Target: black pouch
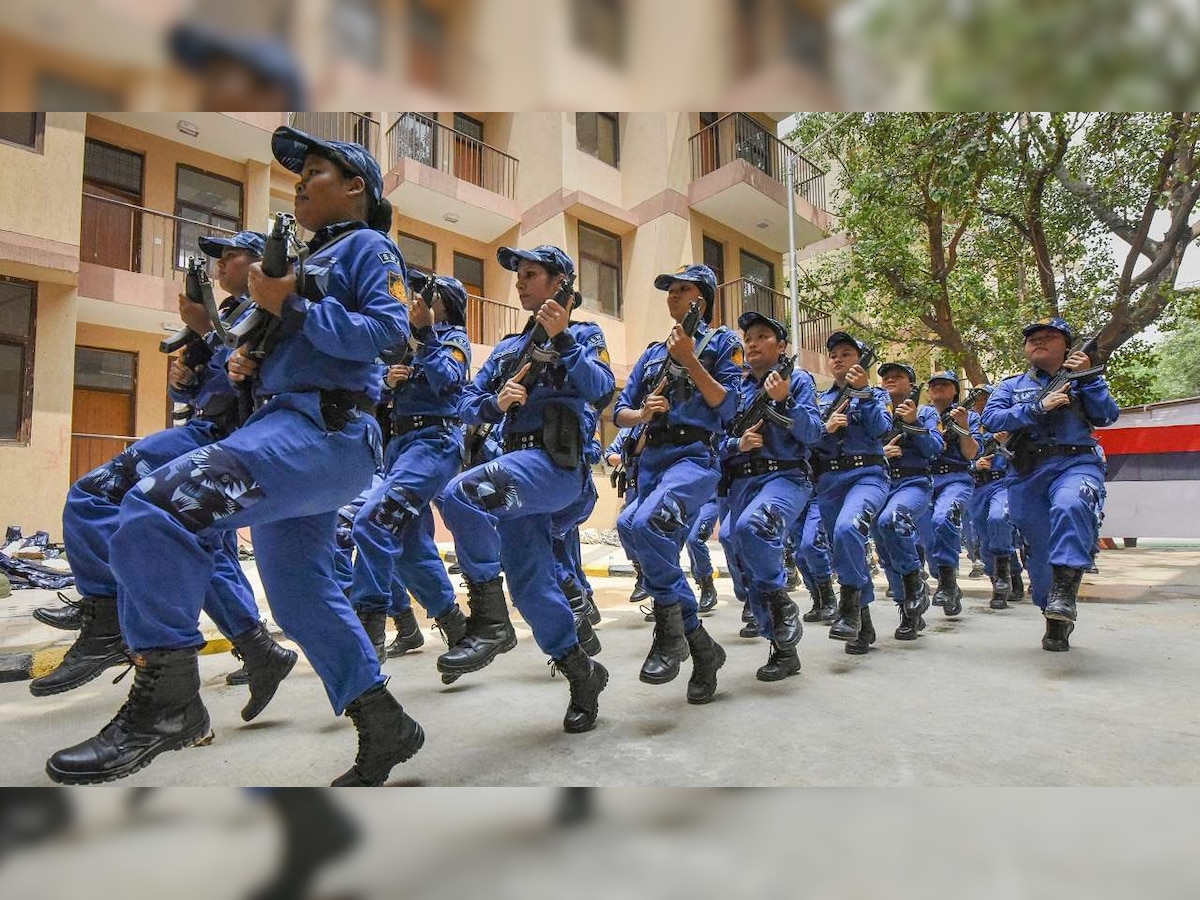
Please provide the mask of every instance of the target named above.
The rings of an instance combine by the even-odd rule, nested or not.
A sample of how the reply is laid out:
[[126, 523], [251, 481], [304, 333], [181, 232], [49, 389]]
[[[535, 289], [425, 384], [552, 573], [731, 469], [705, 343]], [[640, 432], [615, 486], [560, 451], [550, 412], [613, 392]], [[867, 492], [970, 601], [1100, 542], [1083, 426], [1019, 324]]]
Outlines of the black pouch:
[[1023, 477], [1032, 473], [1042, 455], [1035, 445], [1023, 444], [1012, 456], [1010, 463], [1017, 474]]
[[552, 402], [544, 408], [543, 440], [545, 449], [555, 467], [569, 470], [577, 468], [582, 461], [583, 450], [579, 419], [569, 407]]

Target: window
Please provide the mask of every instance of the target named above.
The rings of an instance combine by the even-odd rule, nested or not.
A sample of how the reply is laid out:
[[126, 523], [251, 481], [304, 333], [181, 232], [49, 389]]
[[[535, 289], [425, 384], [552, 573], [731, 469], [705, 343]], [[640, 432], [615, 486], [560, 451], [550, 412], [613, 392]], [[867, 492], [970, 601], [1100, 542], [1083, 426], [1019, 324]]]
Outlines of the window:
[[395, 156], [401, 158], [409, 158], [433, 168], [437, 168], [438, 150], [438, 137], [437, 112], [425, 113], [405, 112], [391, 130], [395, 135]]
[[743, 250], [740, 254], [740, 260], [741, 274], [743, 278], [754, 281], [769, 288], [774, 288], [774, 267], [767, 261]]
[[573, 0], [571, 6], [574, 43], [579, 47], [614, 65], [620, 65], [624, 62], [626, 46], [627, 20], [624, 0]]
[[84, 176], [85, 181], [113, 188], [133, 198], [132, 202], [140, 204], [143, 176], [143, 157], [137, 153], [91, 139], [85, 141]]
[[434, 243], [420, 238], [402, 233], [398, 233], [397, 244], [401, 250], [404, 259], [409, 269], [416, 269], [427, 274], [432, 274], [436, 272], [436, 248]]
[[621, 317], [622, 247], [618, 236], [580, 222], [579, 227], [579, 289], [584, 298], [584, 306], [615, 317]]
[[483, 296], [484, 265], [483, 260], [456, 252], [454, 256], [454, 277], [463, 283], [467, 293], [477, 296]]
[[615, 167], [619, 167], [619, 123], [616, 113], [576, 113], [577, 148]]
[[332, 25], [331, 43], [337, 55], [372, 69], [379, 69], [382, 58], [382, 13], [379, 0], [342, 0], [331, 7]]
[[0, 141], [27, 148], [38, 152], [42, 151], [42, 140], [44, 129], [44, 113], [0, 113]]
[[707, 236], [703, 236], [703, 262], [715, 273], [718, 285], [725, 284], [724, 248], [721, 242]]
[[74, 387], [81, 389], [108, 391], [125, 394], [133, 394], [135, 386], [136, 354], [126, 352], [83, 347], [75, 347], [75, 368]]
[[[186, 268], [187, 256], [195, 254], [198, 238], [222, 229], [233, 231], [240, 230], [242, 218], [242, 187], [240, 183], [178, 164], [175, 215], [190, 222], [176, 222], [176, 269]], [[217, 228], [205, 228], [207, 224]]]
[[32, 406], [36, 286], [30, 283], [0, 276], [0, 441], [29, 441]]

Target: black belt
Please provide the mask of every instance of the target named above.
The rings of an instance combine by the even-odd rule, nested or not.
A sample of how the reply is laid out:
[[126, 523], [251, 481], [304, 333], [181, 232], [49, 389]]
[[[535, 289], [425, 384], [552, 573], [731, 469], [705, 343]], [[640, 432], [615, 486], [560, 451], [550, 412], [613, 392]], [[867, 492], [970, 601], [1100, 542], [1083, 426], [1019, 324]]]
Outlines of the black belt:
[[973, 477], [977, 484], [984, 484], [1003, 479], [1007, 477], [1007, 469], [995, 470], [989, 470], [976, 470], [972, 472]]
[[965, 462], [960, 463], [956, 462], [933, 463], [930, 468], [931, 475], [943, 475], [969, 471], [969, 464]]
[[918, 476], [928, 477], [930, 474], [929, 466], [901, 466], [889, 465], [889, 473], [892, 478], [904, 478]]
[[847, 471], [872, 466], [886, 466], [886, 458], [881, 454], [862, 454], [858, 455], [847, 455], [835, 457], [829, 457], [813, 456], [813, 469], [818, 475], [830, 472], [836, 472]]
[[678, 425], [670, 426], [651, 427], [646, 433], [646, 447], [670, 446], [685, 446], [697, 442], [711, 445], [713, 441], [713, 433], [707, 429], [699, 426]]
[[424, 428], [433, 426], [445, 428], [455, 427], [460, 424], [460, 420], [454, 417], [426, 415], [393, 417], [392, 424], [394, 434], [399, 435], [404, 434]]
[[502, 448], [503, 453], [510, 453], [522, 450], [541, 449], [546, 449], [543, 432], [540, 430], [531, 432], [504, 433], [503, 437]]
[[327, 426], [334, 431], [341, 431], [356, 417], [351, 414], [353, 410], [373, 416], [377, 403], [368, 393], [337, 389], [339, 390], [320, 390], [320, 410]]
[[729, 467], [730, 479], [749, 478], [772, 473], [802, 469], [806, 477], [810, 477], [811, 468], [806, 460], [783, 460], [761, 457], [737, 464]]
[[1026, 475], [1037, 465], [1049, 458], [1059, 456], [1095, 455], [1095, 445], [1058, 445], [1035, 444], [1019, 448], [1013, 457], [1012, 464], [1017, 471], [1019, 475]]

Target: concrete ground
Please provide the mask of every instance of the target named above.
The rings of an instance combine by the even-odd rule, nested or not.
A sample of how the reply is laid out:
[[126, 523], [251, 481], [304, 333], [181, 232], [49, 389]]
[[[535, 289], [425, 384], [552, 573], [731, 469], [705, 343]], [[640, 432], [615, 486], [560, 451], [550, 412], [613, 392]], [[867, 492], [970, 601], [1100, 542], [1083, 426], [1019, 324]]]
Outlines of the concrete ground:
[[[877, 646], [867, 657], [851, 657], [819, 627], [807, 627], [801, 645], [803, 672], [779, 684], [759, 683], [753, 673], [768, 655], [765, 641], [738, 639], [739, 611], [724, 577], [717, 582], [723, 601], [705, 625], [729, 652], [714, 702], [690, 707], [684, 699], [689, 662], [675, 683], [651, 687], [636, 678], [652, 633], [637, 605], [627, 602], [632, 578], [599, 576], [592, 579], [604, 620], [597, 630], [605, 648], [599, 658], [612, 671], [595, 732], [572, 736], [561, 731], [568, 684], [551, 673], [524, 625], [518, 622], [519, 646], [485, 670], [443, 687], [434, 666], [441, 639], [428, 630], [426, 648], [385, 664], [392, 688], [427, 731], [425, 748], [393, 773], [394, 785], [463, 786], [590, 785], [623, 786], [756, 785], [930, 786], [1195, 785], [1200, 782], [1200, 723], [1194, 698], [1200, 694], [1200, 550], [1144, 543], [1140, 549], [1103, 552], [1100, 575], [1087, 575], [1071, 653], [1052, 654], [1041, 651], [1042, 618], [1028, 601], [998, 613], [987, 608], [987, 580], [961, 578], [967, 597], [963, 614], [952, 621], [933, 608], [927, 629], [916, 643], [897, 643], [891, 636], [897, 617], [877, 580]], [[246, 689], [226, 687], [222, 677], [238, 663], [225, 653], [201, 657], [204, 696], [217, 736], [212, 746], [163, 755], [124, 785], [322, 785], [348, 767], [356, 752], [351, 722], [333, 717], [318, 679], [303, 659], [259, 721], [245, 726], [238, 717]], [[47, 785], [42, 765], [50, 752], [96, 733], [124, 701], [130, 681], [111, 684], [117, 668], [81, 689], [57, 697], [32, 698], [24, 682], [0, 684], [0, 784]], [[2, 625], [11, 638], [19, 615]], [[593, 560], [612, 551], [588, 547]]]

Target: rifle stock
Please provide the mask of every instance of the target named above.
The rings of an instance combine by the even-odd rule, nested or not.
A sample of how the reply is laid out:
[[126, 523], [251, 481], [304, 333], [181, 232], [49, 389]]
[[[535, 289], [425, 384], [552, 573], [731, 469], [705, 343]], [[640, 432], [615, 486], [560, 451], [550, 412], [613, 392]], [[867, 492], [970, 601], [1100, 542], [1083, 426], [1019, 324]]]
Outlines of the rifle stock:
[[[735, 417], [730, 430], [733, 437], [741, 437], [746, 431], [765, 420], [772, 422], [786, 428], [791, 428], [795, 421], [784, 415], [772, 406], [772, 400], [764, 386], [747, 407]], [[786, 380], [790, 378], [795, 368], [796, 356], [784, 356], [772, 369]]]

